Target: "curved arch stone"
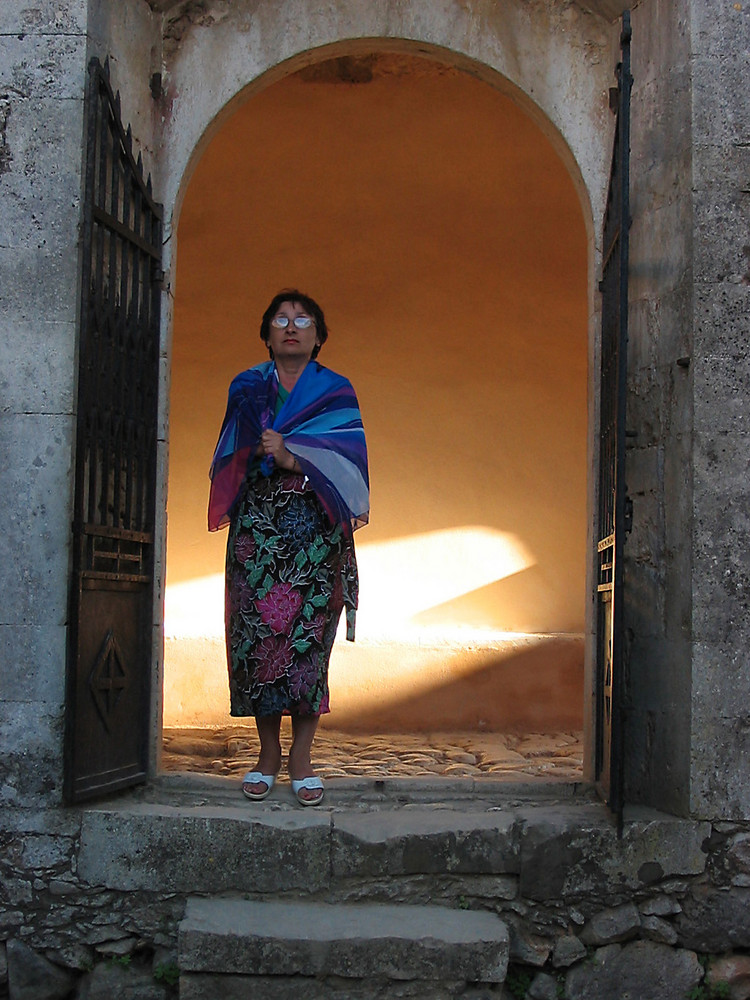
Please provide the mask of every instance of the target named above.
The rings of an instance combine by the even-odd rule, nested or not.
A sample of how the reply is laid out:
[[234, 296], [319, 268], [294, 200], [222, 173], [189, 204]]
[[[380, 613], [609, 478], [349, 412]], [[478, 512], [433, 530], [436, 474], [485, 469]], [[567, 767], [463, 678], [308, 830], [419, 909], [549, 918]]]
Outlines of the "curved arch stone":
[[307, 65], [337, 56], [377, 51], [401, 51], [442, 61], [465, 71], [508, 93], [543, 128], [576, 183], [590, 237], [599, 231], [609, 164], [610, 128], [607, 95], [612, 73], [613, 29], [605, 20], [563, 2], [544, 3], [441, 0], [417, 0], [407, 5], [391, 0], [373, 5], [369, 0], [339, 0], [326, 5], [300, 5], [291, 0], [270, 4], [233, 4], [215, 0], [200, 6], [192, 17], [185, 11], [165, 24], [165, 87], [162, 114], [159, 187], [175, 227], [182, 198], [193, 168], [214, 134], [237, 106], [265, 87]]

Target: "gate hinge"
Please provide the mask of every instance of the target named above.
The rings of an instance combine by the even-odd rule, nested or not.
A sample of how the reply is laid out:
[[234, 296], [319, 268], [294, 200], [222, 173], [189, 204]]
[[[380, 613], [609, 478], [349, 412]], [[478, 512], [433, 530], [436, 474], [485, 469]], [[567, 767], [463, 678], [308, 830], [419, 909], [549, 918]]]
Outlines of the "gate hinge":
[[632, 531], [633, 525], [633, 500], [627, 493], [624, 502], [624, 529], [626, 534], [628, 534]]

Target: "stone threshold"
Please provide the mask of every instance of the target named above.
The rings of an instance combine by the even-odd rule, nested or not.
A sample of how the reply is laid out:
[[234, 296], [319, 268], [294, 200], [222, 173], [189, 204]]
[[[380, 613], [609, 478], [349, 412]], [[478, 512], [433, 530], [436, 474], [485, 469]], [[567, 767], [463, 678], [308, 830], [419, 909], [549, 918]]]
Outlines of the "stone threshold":
[[629, 810], [620, 838], [614, 818], [590, 786], [560, 783], [507, 783], [494, 781], [401, 779], [328, 781], [326, 799], [320, 807], [302, 808], [293, 801], [288, 785], [279, 784], [263, 803], [244, 800], [235, 780], [189, 775], [168, 775], [117, 799], [90, 806], [82, 810], [79, 874], [87, 883], [119, 890], [139, 890], [185, 894], [302, 894], [332, 901], [366, 892], [367, 883], [428, 877], [494, 877], [493, 893], [516, 892], [528, 899], [545, 900], [580, 891], [593, 880], [621, 892], [636, 891], [665, 878], [699, 874], [705, 867], [704, 842], [710, 832], [710, 824], [667, 816], [648, 810]]
[[325, 781], [325, 797], [323, 803], [313, 809], [301, 807], [294, 799], [288, 778], [280, 776], [268, 797], [260, 802], [250, 802], [241, 795], [240, 779], [189, 771], [161, 773], [150, 781], [112, 799], [112, 803], [147, 802], [190, 807], [200, 805], [222, 805], [244, 808], [256, 815], [279, 811], [316, 812], [395, 810], [414, 807], [479, 811], [510, 808], [523, 803], [602, 804], [593, 783], [529, 776], [521, 780], [490, 777], [350, 777], [330, 778]]

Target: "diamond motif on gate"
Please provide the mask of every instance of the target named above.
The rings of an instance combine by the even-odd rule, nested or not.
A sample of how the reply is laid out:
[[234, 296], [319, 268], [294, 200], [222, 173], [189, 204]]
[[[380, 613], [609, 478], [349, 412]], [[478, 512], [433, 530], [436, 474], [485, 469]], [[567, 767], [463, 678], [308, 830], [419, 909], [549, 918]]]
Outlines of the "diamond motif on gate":
[[106, 729], [110, 732], [110, 722], [114, 715], [123, 692], [129, 685], [128, 673], [123, 664], [119, 648], [112, 629], [109, 629], [90, 674], [89, 685], [99, 715]]

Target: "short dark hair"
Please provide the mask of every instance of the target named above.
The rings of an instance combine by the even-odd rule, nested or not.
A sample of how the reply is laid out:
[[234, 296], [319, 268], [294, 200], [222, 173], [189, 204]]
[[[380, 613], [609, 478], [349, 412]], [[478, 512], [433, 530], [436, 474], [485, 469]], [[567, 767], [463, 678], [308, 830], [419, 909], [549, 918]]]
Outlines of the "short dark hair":
[[271, 321], [276, 314], [281, 304], [285, 302], [299, 303], [312, 317], [315, 323], [317, 337], [320, 343], [315, 345], [312, 354], [313, 359], [317, 357], [321, 345], [328, 339], [328, 330], [322, 309], [314, 299], [296, 289], [283, 289], [275, 295], [262, 317], [260, 329], [260, 338], [268, 345]]

